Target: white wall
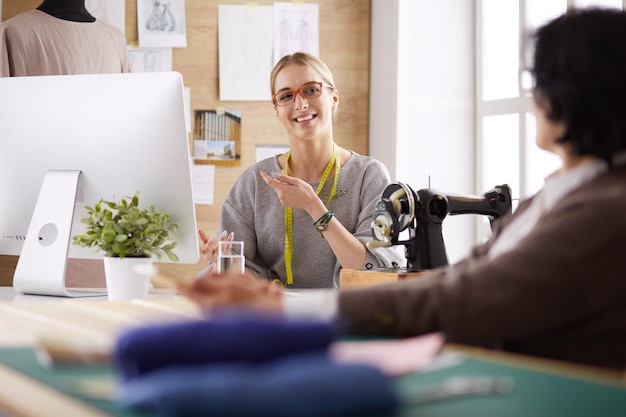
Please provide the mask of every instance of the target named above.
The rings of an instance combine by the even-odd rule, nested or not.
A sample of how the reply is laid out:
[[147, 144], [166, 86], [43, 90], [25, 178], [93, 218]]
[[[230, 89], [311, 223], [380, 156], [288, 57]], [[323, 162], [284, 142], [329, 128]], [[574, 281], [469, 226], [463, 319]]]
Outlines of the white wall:
[[[388, 166], [393, 180], [406, 183], [416, 190], [429, 187], [433, 188], [449, 193], [480, 194], [485, 190], [475, 190], [475, 135], [474, 16], [475, 10], [474, 1], [460, 0], [372, 0], [372, 33], [370, 117], [370, 153]], [[475, 215], [446, 217], [443, 224], [444, 237], [450, 261], [454, 262], [467, 254], [475, 242]]]
[[377, 158], [387, 166], [390, 172], [392, 179], [396, 179], [397, 143], [398, 134], [397, 129], [398, 72], [398, 23], [399, 19], [398, 0], [372, 0], [372, 6], [370, 72], [371, 79], [370, 88], [369, 153]]

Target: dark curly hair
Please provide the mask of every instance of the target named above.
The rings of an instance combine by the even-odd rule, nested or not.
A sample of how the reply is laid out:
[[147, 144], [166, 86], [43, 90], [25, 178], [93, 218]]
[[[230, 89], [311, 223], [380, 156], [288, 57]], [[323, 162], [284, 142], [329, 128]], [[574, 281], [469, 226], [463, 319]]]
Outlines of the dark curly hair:
[[547, 117], [554, 122], [564, 122], [567, 131], [560, 142], [570, 144], [575, 155], [593, 155], [603, 158], [611, 165], [612, 156], [617, 152], [626, 149], [626, 13], [612, 9], [589, 8], [571, 10], [538, 29], [534, 36], [535, 45], [533, 74], [535, 79], [534, 96], [537, 104], [547, 110]]

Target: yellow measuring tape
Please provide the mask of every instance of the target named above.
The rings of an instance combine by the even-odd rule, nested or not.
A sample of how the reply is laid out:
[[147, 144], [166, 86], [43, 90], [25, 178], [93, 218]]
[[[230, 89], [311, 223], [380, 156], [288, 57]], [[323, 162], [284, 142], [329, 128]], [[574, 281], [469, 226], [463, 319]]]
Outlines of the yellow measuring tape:
[[[285, 248], [284, 253], [287, 278], [286, 284], [289, 285], [293, 284], [292, 258], [293, 258], [293, 215], [291, 207], [285, 207]], [[333, 142], [333, 153], [326, 167], [315, 194], [319, 196], [329, 176], [334, 165], [335, 167], [334, 180], [330, 195], [326, 203], [327, 206], [335, 195], [341, 166], [340, 159], [340, 149]], [[289, 175], [288, 164], [291, 154], [289, 150], [286, 155], [286, 159], [284, 171], [286, 175]]]

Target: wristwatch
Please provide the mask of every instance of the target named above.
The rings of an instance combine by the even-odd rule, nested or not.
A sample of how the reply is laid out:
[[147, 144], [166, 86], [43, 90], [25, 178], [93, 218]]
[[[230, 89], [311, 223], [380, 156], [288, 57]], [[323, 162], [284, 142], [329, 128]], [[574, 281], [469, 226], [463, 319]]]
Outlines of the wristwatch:
[[326, 230], [328, 226], [328, 224], [334, 215], [334, 212], [331, 210], [329, 210], [316, 221], [313, 224], [316, 229], [316, 230], [320, 232], [320, 234]]

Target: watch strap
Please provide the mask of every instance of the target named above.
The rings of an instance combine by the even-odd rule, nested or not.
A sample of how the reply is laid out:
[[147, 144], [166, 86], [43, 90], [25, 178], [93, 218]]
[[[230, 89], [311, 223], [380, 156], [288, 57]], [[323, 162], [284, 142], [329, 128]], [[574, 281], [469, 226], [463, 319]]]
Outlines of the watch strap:
[[320, 232], [320, 234], [326, 230], [328, 226], [328, 224], [333, 217], [335, 213], [331, 210], [329, 210], [317, 220], [313, 223], [313, 224], [316, 229], [316, 230]]

